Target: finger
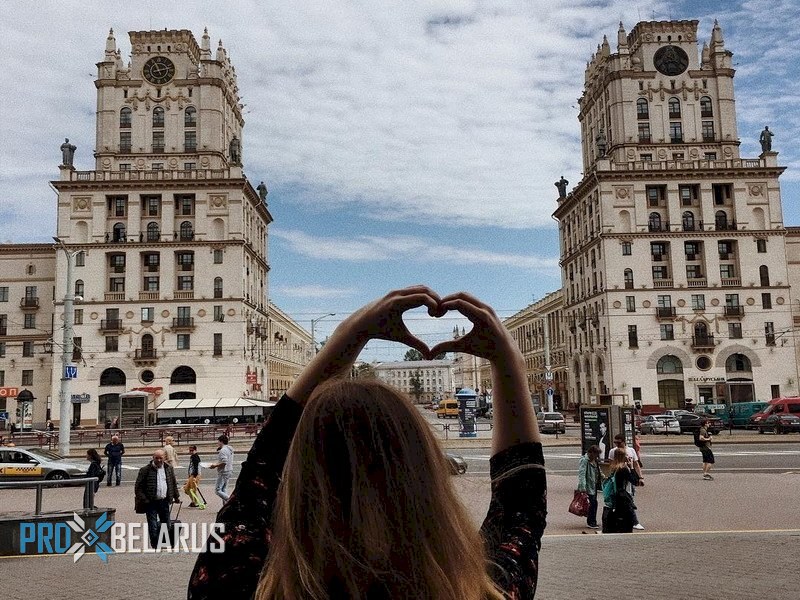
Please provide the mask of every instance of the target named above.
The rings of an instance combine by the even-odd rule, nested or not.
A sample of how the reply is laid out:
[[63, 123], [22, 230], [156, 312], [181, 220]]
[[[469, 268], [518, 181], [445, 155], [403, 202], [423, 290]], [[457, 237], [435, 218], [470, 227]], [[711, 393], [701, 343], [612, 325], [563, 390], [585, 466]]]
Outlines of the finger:
[[409, 333], [401, 337], [398, 341], [406, 345], [419, 351], [423, 356], [427, 358], [430, 354], [430, 350], [428, 346], [423, 342], [411, 334]]
[[450, 340], [437, 344], [429, 350], [429, 359], [442, 353], [453, 352], [461, 352], [462, 350], [458, 341], [456, 340]]
[[486, 321], [492, 318], [494, 314], [490, 306], [481, 304], [476, 304], [466, 299], [459, 297], [448, 297], [439, 304], [440, 308], [446, 310], [454, 310], [459, 312], [466, 317], [473, 323], [481, 321]]
[[439, 310], [440, 302], [438, 295], [425, 292], [417, 292], [412, 294], [397, 296], [392, 302], [394, 307], [405, 311], [414, 308], [425, 306], [428, 308], [428, 313]]

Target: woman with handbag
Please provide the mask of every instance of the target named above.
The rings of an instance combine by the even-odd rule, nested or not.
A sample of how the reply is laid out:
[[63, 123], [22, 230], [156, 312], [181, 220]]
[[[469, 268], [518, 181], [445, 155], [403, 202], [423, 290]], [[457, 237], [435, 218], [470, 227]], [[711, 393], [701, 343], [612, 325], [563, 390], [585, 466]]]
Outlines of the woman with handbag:
[[632, 490], [637, 480], [636, 475], [630, 466], [626, 450], [617, 447], [610, 455], [612, 459], [609, 476], [603, 485], [604, 495], [604, 503], [602, 533], [632, 533], [635, 521], [635, 506], [633, 501]]
[[598, 445], [592, 445], [588, 449], [586, 454], [581, 457], [578, 472], [578, 483], [577, 490], [582, 493], [586, 494], [588, 499], [587, 526], [592, 529], [598, 529], [600, 528], [597, 522], [597, 512], [598, 508], [597, 497], [597, 492], [601, 487], [601, 475], [598, 461], [601, 451]]

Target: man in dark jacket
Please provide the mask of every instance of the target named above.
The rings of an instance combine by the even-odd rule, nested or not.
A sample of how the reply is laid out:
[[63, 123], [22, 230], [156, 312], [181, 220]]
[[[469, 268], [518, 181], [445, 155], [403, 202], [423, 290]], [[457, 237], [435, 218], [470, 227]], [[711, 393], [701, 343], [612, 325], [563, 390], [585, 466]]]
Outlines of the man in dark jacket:
[[111, 486], [112, 477], [112, 473], [116, 473], [116, 485], [119, 486], [121, 482], [122, 468], [122, 457], [125, 452], [124, 444], [121, 443], [118, 435], [113, 435], [110, 443], [107, 444], [104, 450], [104, 453], [108, 458], [107, 486]]
[[171, 502], [179, 502], [180, 498], [177, 484], [173, 468], [165, 462], [165, 452], [160, 449], [155, 451], [149, 464], [143, 467], [139, 471], [135, 485], [135, 511], [140, 514], [144, 513], [147, 517], [150, 546], [156, 549], [161, 528], [166, 527], [169, 537], [173, 538], [170, 526], [170, 510]]

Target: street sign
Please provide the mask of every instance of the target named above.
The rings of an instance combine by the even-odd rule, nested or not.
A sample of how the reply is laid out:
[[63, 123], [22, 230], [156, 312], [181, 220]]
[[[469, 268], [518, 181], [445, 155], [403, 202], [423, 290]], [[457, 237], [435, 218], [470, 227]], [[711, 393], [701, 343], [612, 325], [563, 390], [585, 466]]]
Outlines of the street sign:
[[91, 399], [90, 394], [86, 393], [81, 394], [71, 394], [71, 404], [78, 404], [89, 403]]
[[551, 371], [546, 371], [544, 375], [545, 381], [552, 381], [554, 378], [554, 373]]
[[7, 412], [3, 411], [5, 412], [0, 412], [0, 420], [8, 420], [8, 412]]
[[550, 388], [547, 388], [546, 393], [548, 397], [553, 397], [554, 395], [554, 390], [552, 387], [548, 387]]
[[19, 389], [15, 387], [0, 387], [0, 398], [16, 398], [18, 395]]
[[76, 379], [78, 376], [78, 369], [77, 365], [65, 365], [64, 372], [64, 379]]

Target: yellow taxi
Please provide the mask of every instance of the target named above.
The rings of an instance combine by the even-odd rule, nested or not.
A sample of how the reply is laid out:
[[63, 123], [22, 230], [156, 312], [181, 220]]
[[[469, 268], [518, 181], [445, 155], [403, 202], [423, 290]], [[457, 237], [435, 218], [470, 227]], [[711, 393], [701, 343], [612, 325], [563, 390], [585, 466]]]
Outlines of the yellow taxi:
[[458, 418], [459, 414], [459, 410], [458, 401], [453, 399], [446, 399], [441, 401], [440, 401], [438, 409], [436, 410], [437, 418], [446, 418], [450, 417], [454, 418]]
[[53, 480], [59, 480], [85, 476], [88, 467], [88, 463], [83, 464], [79, 462], [68, 460], [53, 452], [44, 449], [34, 448], [0, 447], [0, 481], [20, 481], [44, 479]]

